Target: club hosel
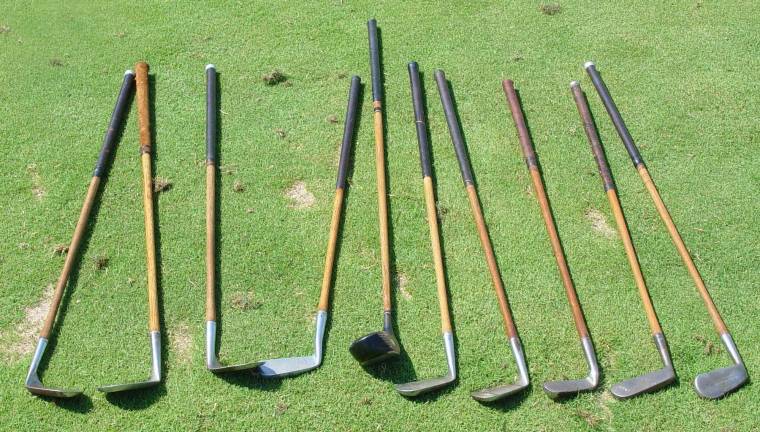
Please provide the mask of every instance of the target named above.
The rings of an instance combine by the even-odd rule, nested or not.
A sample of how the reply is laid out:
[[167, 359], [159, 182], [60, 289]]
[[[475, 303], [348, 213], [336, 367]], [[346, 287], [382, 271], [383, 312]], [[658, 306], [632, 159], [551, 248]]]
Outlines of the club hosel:
[[126, 117], [129, 102], [135, 83], [135, 73], [131, 70], [127, 70], [124, 74], [123, 81], [104, 139], [94, 171], [93, 176], [101, 177], [104, 174], [117, 140], [119, 132]]

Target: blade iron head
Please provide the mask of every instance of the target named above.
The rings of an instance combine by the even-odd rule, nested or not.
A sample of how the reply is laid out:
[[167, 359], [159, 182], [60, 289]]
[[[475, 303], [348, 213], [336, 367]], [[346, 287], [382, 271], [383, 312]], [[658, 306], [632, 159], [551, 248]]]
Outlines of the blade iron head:
[[581, 339], [585, 359], [590, 373], [584, 379], [548, 381], [543, 384], [543, 388], [547, 395], [552, 399], [557, 399], [574, 395], [582, 392], [594, 390], [598, 387], [600, 374], [598, 365], [593, 346], [590, 337], [586, 336]]
[[206, 365], [207, 369], [216, 374], [244, 371], [257, 368], [262, 362], [254, 362], [242, 364], [230, 365], [223, 365], [218, 360], [216, 350], [216, 337], [217, 323], [211, 320], [206, 322]]
[[312, 370], [320, 366], [322, 361], [323, 351], [322, 347], [327, 319], [327, 312], [320, 310], [317, 314], [317, 318], [315, 340], [315, 352], [312, 356], [271, 359], [263, 361], [255, 371], [257, 373], [263, 377], [270, 378], [279, 378], [296, 375]]
[[518, 337], [512, 337], [510, 340], [510, 345], [513, 356], [515, 360], [518, 371], [518, 379], [513, 383], [497, 386], [476, 391], [470, 394], [473, 398], [481, 402], [492, 402], [520, 392], [529, 386], [529, 376], [525, 359], [522, 347]]
[[695, 391], [702, 397], [708, 399], [718, 399], [737, 389], [746, 383], [749, 377], [746, 369], [740, 356], [733, 340], [729, 333], [725, 333], [721, 335], [722, 341], [733, 361], [734, 365], [699, 374], [695, 379], [694, 383]]
[[144, 381], [122, 384], [115, 384], [100, 386], [98, 390], [105, 393], [116, 393], [142, 389], [158, 385], [161, 381], [161, 341], [160, 332], [156, 331], [150, 331], [151, 351], [151, 372], [149, 378]]
[[398, 392], [404, 396], [409, 397], [413, 397], [439, 389], [448, 385], [456, 380], [456, 359], [454, 347], [453, 334], [450, 332], [445, 332], [443, 335], [444, 346], [447, 359], [447, 364], [448, 370], [445, 376], [401, 384], [397, 384], [395, 387]]
[[40, 362], [42, 358], [48, 342], [46, 338], [41, 337], [38, 341], [25, 382], [25, 386], [30, 393], [41, 396], [56, 398], [71, 398], [82, 395], [83, 392], [79, 389], [69, 389], [53, 388], [44, 386], [39, 378], [37, 371]]
[[627, 399], [645, 393], [650, 393], [658, 390], [674, 382], [676, 377], [666, 340], [662, 333], [656, 333], [653, 337], [664, 366], [660, 369], [648, 373], [616, 384], [610, 388], [610, 392], [618, 399]]

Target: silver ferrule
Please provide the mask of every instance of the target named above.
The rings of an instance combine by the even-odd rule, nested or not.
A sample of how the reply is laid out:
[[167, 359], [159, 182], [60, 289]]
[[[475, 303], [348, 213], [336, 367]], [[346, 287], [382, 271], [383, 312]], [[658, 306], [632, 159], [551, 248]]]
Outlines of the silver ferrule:
[[597, 383], [599, 378], [600, 373], [599, 368], [594, 349], [593, 344], [590, 337], [586, 336], [581, 339], [582, 347], [584, 354], [589, 370], [589, 376], [593, 383]]
[[151, 349], [151, 372], [150, 379], [160, 381], [161, 379], [161, 335], [159, 331], [150, 331]]
[[655, 333], [653, 336], [654, 342], [657, 347], [659, 353], [663, 362], [666, 367], [673, 368], [673, 366], [666, 339], [663, 333]]
[[587, 69], [595, 65], [593, 61], [586, 61], [588, 62], [584, 63], [584, 69]]
[[519, 338], [515, 336], [515, 337], [510, 338], [509, 342], [513, 355], [515, 359], [519, 375], [519, 381], [521, 385], [527, 385], [529, 381], [527, 366], [524, 355], [522, 347]]
[[42, 358], [48, 342], [47, 338], [40, 337], [37, 344], [34, 354], [31, 361], [27, 376], [27, 382], [31, 379], [37, 379], [37, 369]]
[[456, 375], [456, 358], [454, 344], [454, 337], [452, 332], [443, 332], [443, 339], [447, 361], [448, 369], [450, 374], [455, 377]]
[[735, 364], [743, 364], [743, 362], [736, 346], [730, 334], [728, 332], [721, 334], [721, 339], [728, 353], [732, 359]]
[[207, 368], [214, 368], [217, 362], [216, 357], [216, 333], [217, 325], [216, 321], [210, 320], [206, 322], [206, 347], [205, 351], [206, 355], [206, 362]]
[[315, 359], [317, 365], [321, 364], [323, 353], [323, 341], [328, 315], [327, 311], [318, 310], [316, 318], [315, 348], [314, 360]]
[[393, 334], [392, 317], [392, 313], [389, 311], [384, 311], [383, 318], [383, 327], [384, 331]]

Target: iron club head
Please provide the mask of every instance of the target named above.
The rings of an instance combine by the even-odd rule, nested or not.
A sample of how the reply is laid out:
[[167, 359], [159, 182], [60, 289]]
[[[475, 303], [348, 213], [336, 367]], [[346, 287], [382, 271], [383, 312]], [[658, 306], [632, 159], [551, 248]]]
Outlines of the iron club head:
[[694, 383], [695, 391], [702, 397], [708, 399], [716, 399], [724, 396], [742, 386], [748, 379], [748, 374], [732, 338], [729, 333], [723, 333], [721, 338], [726, 348], [734, 363], [733, 366], [726, 367], [700, 374], [695, 378]]
[[82, 391], [78, 389], [65, 389], [45, 387], [42, 383], [37, 373], [37, 369], [44, 353], [48, 342], [46, 338], [41, 337], [38, 342], [30, 366], [25, 382], [25, 386], [29, 392], [36, 395], [59, 398], [71, 398], [81, 395]]
[[653, 338], [664, 365], [661, 369], [615, 384], [609, 389], [613, 396], [619, 399], [627, 399], [643, 393], [653, 392], [674, 382], [676, 377], [666, 340], [662, 333], [656, 333]]
[[218, 360], [216, 350], [216, 332], [217, 322], [211, 320], [206, 322], [206, 365], [207, 369], [216, 374], [243, 371], [257, 368], [263, 362], [255, 362], [226, 366], [221, 364]]
[[145, 381], [123, 384], [115, 384], [100, 386], [99, 385], [98, 390], [105, 393], [114, 393], [135, 390], [155, 386], [161, 382], [161, 341], [160, 332], [156, 331], [150, 331], [151, 353], [151, 372], [149, 378]]
[[324, 336], [327, 319], [327, 311], [319, 310], [317, 316], [315, 342], [315, 351], [312, 356], [271, 359], [263, 361], [255, 371], [262, 376], [268, 378], [276, 378], [297, 375], [314, 369], [320, 366], [322, 361], [323, 349], [322, 345]]
[[389, 359], [398, 357], [400, 353], [400, 346], [396, 338], [392, 328], [391, 313], [387, 311], [384, 314], [384, 329], [381, 331], [370, 333], [356, 340], [350, 345], [349, 350], [353, 357], [363, 366], [367, 366]]
[[450, 332], [444, 332], [443, 335], [444, 346], [447, 359], [448, 372], [445, 376], [441, 377], [406, 383], [396, 385], [395, 387], [398, 392], [404, 396], [412, 397], [441, 388], [455, 381], [456, 379], [456, 360], [454, 347], [453, 334]]
[[518, 370], [518, 378], [516, 382], [504, 385], [484, 389], [473, 392], [471, 396], [475, 399], [481, 402], [490, 402], [495, 401], [519, 392], [523, 390], [529, 386], [529, 377], [526, 363], [522, 347], [518, 337], [512, 337], [509, 342]]
[[581, 392], [594, 390], [598, 386], [600, 373], [592, 342], [588, 336], [584, 336], [581, 340], [583, 350], [587, 365], [590, 373], [584, 378], [575, 380], [561, 380], [544, 382], [543, 388], [547, 395], [552, 399], [556, 399], [574, 395]]

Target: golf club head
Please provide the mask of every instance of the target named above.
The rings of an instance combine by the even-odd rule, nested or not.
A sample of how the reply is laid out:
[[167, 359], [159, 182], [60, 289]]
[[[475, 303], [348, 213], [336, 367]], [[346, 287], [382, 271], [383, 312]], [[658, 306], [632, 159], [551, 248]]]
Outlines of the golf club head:
[[99, 385], [98, 390], [105, 393], [115, 393], [141, 389], [154, 386], [161, 382], [161, 341], [160, 332], [156, 331], [150, 331], [151, 353], [151, 372], [149, 378], [145, 381], [122, 384], [115, 384], [100, 386]]
[[210, 320], [206, 322], [206, 366], [208, 370], [216, 374], [243, 371], [257, 368], [263, 362], [255, 362], [226, 366], [221, 364], [218, 360], [216, 350], [216, 331], [217, 325], [216, 321]]
[[599, 383], [600, 372], [592, 343], [590, 337], [586, 336], [581, 339], [583, 351], [589, 371], [589, 375], [582, 379], [572, 380], [560, 380], [544, 382], [543, 388], [547, 395], [552, 399], [557, 399], [596, 389]]
[[510, 338], [510, 345], [518, 370], [518, 380], [514, 383], [479, 390], [471, 393], [473, 398], [481, 402], [490, 402], [498, 400], [522, 391], [529, 386], [529, 377], [526, 363], [522, 347], [519, 339], [517, 336]]
[[350, 345], [349, 350], [353, 357], [363, 366], [367, 366], [392, 358], [398, 357], [400, 353], [400, 346], [392, 330], [391, 313], [387, 311], [384, 314], [384, 330], [368, 334], [356, 340]]
[[430, 392], [448, 385], [456, 380], [456, 360], [454, 347], [453, 334], [450, 332], [443, 332], [443, 338], [447, 362], [448, 372], [445, 376], [401, 384], [397, 384], [395, 387], [398, 392], [404, 396], [411, 397], [417, 396], [421, 394]]
[[297, 375], [315, 369], [321, 365], [323, 352], [322, 346], [327, 318], [327, 311], [319, 310], [317, 316], [315, 342], [315, 352], [312, 356], [271, 359], [263, 361], [255, 371], [257, 373], [266, 378], [277, 378]]
[[81, 395], [82, 391], [78, 389], [65, 389], [45, 387], [39, 378], [37, 373], [37, 369], [41, 360], [47, 345], [47, 339], [40, 337], [32, 359], [28, 373], [25, 382], [25, 386], [30, 393], [37, 395], [58, 398], [72, 398]]
[[718, 399], [735, 390], [742, 386], [748, 379], [748, 374], [732, 338], [729, 333], [723, 333], [721, 338], [726, 348], [734, 363], [733, 366], [718, 369], [708, 372], [700, 374], [695, 378], [694, 383], [695, 391], [702, 397], [708, 399]]
[[662, 333], [656, 333], [653, 338], [661, 357], [664, 367], [658, 370], [615, 384], [610, 388], [610, 392], [618, 399], [627, 399], [643, 393], [648, 393], [653, 392], [674, 382], [676, 377], [666, 340]]

